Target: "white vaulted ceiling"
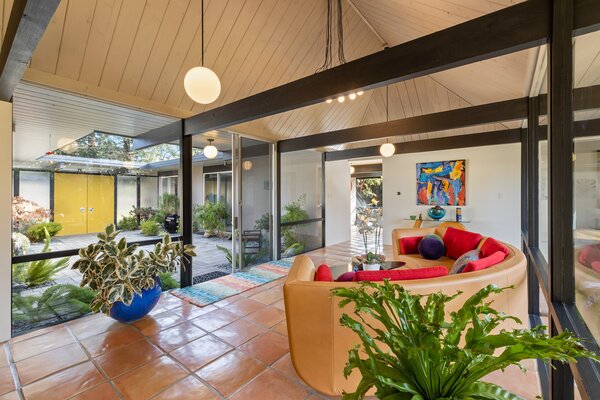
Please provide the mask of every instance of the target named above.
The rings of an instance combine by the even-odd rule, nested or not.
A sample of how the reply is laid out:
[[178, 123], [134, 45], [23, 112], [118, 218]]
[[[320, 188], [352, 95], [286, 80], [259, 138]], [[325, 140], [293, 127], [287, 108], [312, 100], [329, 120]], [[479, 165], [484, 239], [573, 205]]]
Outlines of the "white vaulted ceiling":
[[[147, 112], [177, 118], [187, 117], [312, 74], [323, 63], [326, 0], [205, 0], [206, 62], [221, 78], [223, 92], [215, 103], [205, 106], [193, 103], [183, 91], [183, 77], [188, 69], [200, 63], [200, 0], [63, 0], [35, 52], [23, 79], [28, 82]], [[536, 87], [539, 93], [545, 69], [538, 49], [532, 49], [395, 84], [390, 86], [390, 118], [402, 118], [526, 96]], [[385, 43], [394, 46], [515, 4], [522, 0], [344, 0], [345, 55], [348, 61], [382, 50]], [[329, 104], [323, 103], [235, 126], [235, 131], [270, 140], [298, 137], [385, 120], [385, 88], [367, 92], [356, 100]], [[12, 0], [0, 0], [0, 21], [4, 30]], [[519, 123], [509, 122], [476, 128], [488, 130], [504, 130]], [[410, 140], [431, 137], [436, 134], [421, 134], [401, 139]], [[457, 134], [474, 132], [474, 127], [444, 133]]]

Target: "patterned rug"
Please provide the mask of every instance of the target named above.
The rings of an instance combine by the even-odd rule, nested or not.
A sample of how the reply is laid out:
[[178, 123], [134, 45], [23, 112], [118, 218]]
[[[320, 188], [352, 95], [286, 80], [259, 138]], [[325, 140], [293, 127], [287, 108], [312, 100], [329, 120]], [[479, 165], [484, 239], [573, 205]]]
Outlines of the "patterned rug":
[[287, 275], [292, 264], [292, 260], [286, 258], [285, 260], [273, 261], [250, 268], [247, 271], [239, 272], [225, 276], [206, 282], [199, 283], [188, 287], [172, 290], [171, 294], [198, 306], [205, 306], [226, 298], [243, 292], [283, 277]]

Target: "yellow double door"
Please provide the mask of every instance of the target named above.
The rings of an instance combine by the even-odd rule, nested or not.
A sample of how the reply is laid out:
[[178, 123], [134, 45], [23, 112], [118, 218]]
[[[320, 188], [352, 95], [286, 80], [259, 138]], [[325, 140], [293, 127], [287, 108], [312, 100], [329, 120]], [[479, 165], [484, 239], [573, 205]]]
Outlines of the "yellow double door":
[[114, 176], [80, 174], [54, 173], [54, 221], [63, 225], [60, 236], [102, 232], [108, 224], [114, 223]]

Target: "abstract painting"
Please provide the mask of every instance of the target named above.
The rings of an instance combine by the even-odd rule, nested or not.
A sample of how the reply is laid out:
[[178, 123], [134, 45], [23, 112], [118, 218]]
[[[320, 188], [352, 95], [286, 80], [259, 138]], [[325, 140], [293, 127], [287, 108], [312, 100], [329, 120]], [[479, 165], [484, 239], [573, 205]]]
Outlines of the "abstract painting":
[[453, 161], [448, 161], [417, 163], [416, 167], [417, 181], [417, 205], [463, 206], [466, 204], [465, 160], [455, 160]]

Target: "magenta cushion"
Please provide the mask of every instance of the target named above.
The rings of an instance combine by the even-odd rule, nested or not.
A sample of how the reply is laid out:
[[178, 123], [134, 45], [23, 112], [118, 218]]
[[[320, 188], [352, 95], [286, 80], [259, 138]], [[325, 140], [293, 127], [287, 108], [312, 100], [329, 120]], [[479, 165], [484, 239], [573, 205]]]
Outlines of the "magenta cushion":
[[338, 282], [348, 282], [353, 281], [355, 276], [355, 272], [354, 271], [350, 271], [342, 274], [335, 280]]
[[323, 264], [318, 267], [314, 278], [315, 281], [323, 281], [332, 282], [334, 281], [332, 273], [328, 265]]
[[448, 275], [448, 269], [444, 266], [433, 266], [435, 267], [430, 267], [414, 269], [400, 270], [367, 271], [357, 271], [354, 277], [354, 281], [383, 281], [385, 278], [393, 281], [400, 280], [411, 280], [433, 278]]
[[414, 237], [407, 237], [399, 239], [399, 244], [400, 254], [418, 254], [418, 246], [420, 242], [423, 238], [423, 236], [416, 236]]
[[497, 264], [503, 261], [507, 257], [504, 253], [500, 251], [494, 252], [494, 254], [484, 258], [480, 258], [479, 260], [468, 262], [463, 271], [463, 273], [477, 271], [485, 269]]
[[446, 249], [446, 256], [457, 260], [460, 256], [477, 247], [483, 236], [477, 233], [476, 233], [449, 227], [445, 233], [443, 239]]
[[488, 237], [484, 242], [481, 248], [481, 258], [484, 258], [494, 254], [495, 252], [499, 251], [503, 252], [507, 257], [510, 252], [508, 248], [503, 244], [491, 237]]

